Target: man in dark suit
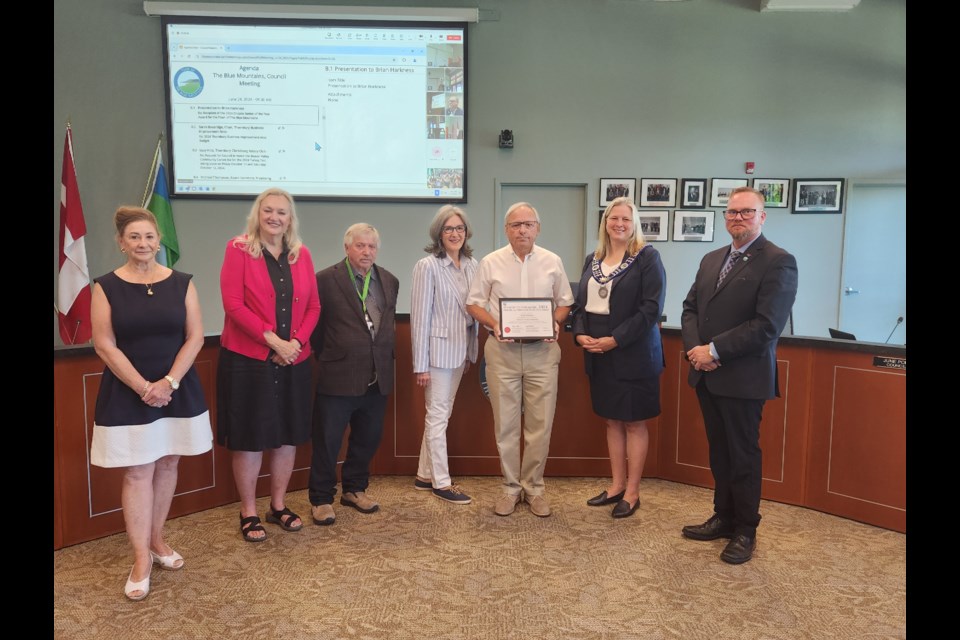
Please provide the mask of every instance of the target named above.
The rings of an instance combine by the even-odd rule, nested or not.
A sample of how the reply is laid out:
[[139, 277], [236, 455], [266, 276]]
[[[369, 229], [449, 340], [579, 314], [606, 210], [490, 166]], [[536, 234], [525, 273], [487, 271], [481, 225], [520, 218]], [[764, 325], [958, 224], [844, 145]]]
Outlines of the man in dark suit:
[[750, 560], [755, 549], [761, 491], [761, 457], [759, 430], [763, 405], [767, 399], [780, 395], [777, 380], [776, 347], [797, 293], [797, 267], [795, 257], [766, 239], [761, 232], [765, 217], [763, 194], [753, 188], [743, 187], [732, 191], [724, 216], [733, 244], [707, 254], [702, 260], [694, 283], [684, 301], [681, 321], [684, 346], [691, 367], [687, 382], [695, 387], [705, 423], [711, 469], [715, 482], [714, 515], [703, 524], [684, 526], [683, 536], [696, 540], [731, 539], [721, 554], [721, 560], [736, 565]]
[[313, 521], [320, 526], [334, 524], [335, 514], [332, 505], [336, 490], [337, 459], [347, 425], [350, 429], [347, 453], [341, 472], [342, 486], [341, 504], [352, 507], [363, 513], [374, 513], [380, 506], [365, 493], [369, 482], [369, 465], [380, 443], [387, 396], [392, 392], [394, 383], [395, 311], [399, 285], [396, 276], [375, 264], [379, 243], [379, 233], [371, 225], [360, 223], [350, 226], [344, 237], [346, 259], [316, 273], [321, 305], [321, 319], [311, 338], [311, 344], [319, 363], [314, 411], [313, 448], [309, 487]]

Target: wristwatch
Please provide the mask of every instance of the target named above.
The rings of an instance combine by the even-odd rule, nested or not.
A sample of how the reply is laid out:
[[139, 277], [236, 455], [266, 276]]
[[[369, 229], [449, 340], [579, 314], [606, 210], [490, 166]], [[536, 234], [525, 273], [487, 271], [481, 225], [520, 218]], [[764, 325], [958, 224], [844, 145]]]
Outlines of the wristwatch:
[[168, 381], [172, 389], [175, 391], [179, 389], [179, 381], [175, 379], [169, 375], [167, 375], [163, 378]]

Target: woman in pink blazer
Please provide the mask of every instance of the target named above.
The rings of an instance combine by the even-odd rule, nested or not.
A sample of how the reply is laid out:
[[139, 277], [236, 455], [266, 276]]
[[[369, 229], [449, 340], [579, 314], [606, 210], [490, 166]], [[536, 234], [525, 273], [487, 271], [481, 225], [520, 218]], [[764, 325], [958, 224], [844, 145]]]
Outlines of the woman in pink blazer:
[[233, 451], [232, 467], [241, 501], [240, 526], [244, 540], [257, 543], [267, 538], [256, 509], [256, 486], [264, 451], [270, 450], [270, 506], [265, 519], [289, 532], [302, 529], [302, 519], [284, 504], [297, 446], [311, 439], [312, 387], [309, 338], [319, 320], [320, 306], [312, 259], [300, 238], [293, 199], [288, 192], [272, 187], [259, 195], [248, 215], [246, 233], [228, 241], [220, 278], [225, 316], [217, 375], [218, 443]]

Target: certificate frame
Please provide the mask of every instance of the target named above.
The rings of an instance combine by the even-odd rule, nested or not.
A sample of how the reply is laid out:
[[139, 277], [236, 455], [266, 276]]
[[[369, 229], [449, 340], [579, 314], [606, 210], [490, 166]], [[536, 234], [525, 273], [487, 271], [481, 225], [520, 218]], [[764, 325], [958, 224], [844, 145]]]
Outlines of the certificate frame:
[[554, 300], [550, 298], [499, 298], [499, 326], [501, 339], [522, 340], [538, 340], [555, 338]]

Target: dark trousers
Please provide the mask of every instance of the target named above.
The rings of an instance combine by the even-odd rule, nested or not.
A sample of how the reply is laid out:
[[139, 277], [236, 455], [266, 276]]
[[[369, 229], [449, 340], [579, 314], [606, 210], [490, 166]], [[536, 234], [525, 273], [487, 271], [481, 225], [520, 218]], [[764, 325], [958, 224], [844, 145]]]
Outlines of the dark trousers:
[[754, 537], [761, 518], [759, 511], [761, 492], [762, 455], [759, 443], [759, 429], [765, 400], [742, 399], [715, 395], [707, 389], [705, 381], [702, 377], [696, 387], [696, 391], [705, 423], [711, 469], [715, 483], [714, 504], [715, 511], [722, 520], [733, 523], [736, 536], [741, 534]]
[[361, 396], [336, 396], [317, 394], [315, 398], [311, 466], [309, 485], [309, 500], [312, 505], [331, 504], [336, 494], [337, 472], [337, 459], [348, 423], [350, 427], [347, 453], [341, 472], [343, 492], [361, 492], [367, 489], [369, 482], [369, 466], [380, 444], [387, 397], [380, 393], [375, 383], [366, 394]]

